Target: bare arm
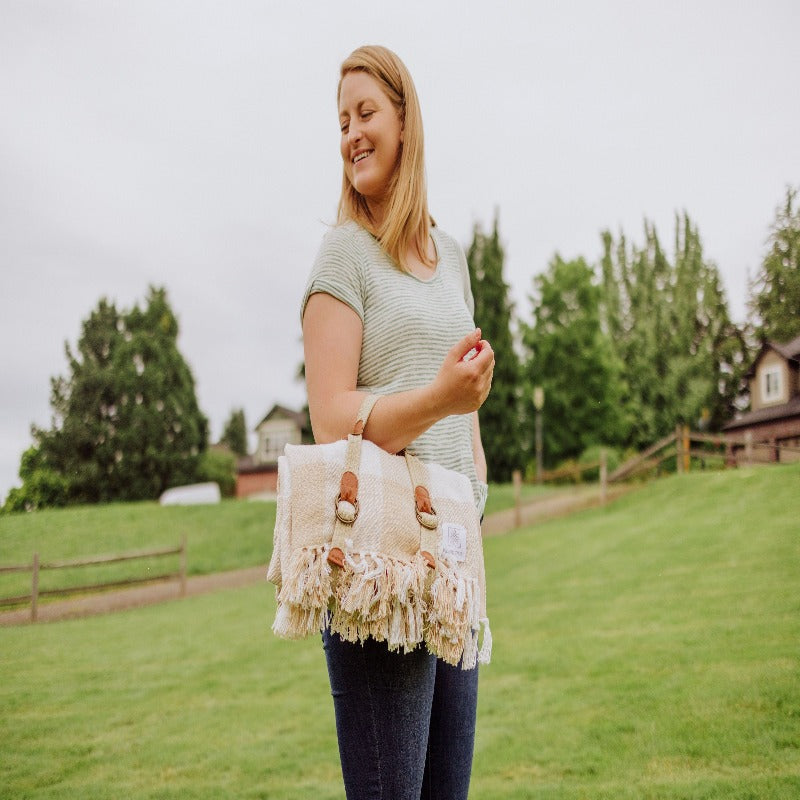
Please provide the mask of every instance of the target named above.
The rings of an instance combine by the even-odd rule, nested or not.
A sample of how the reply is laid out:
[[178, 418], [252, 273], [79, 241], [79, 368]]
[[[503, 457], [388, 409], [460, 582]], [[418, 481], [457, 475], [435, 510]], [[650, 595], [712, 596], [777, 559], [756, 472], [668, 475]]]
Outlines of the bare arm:
[[[303, 329], [306, 377], [310, 415], [315, 441], [322, 443], [344, 438], [351, 429], [364, 395], [356, 390], [363, 328], [360, 318], [350, 307], [328, 294], [316, 293], [308, 299], [303, 320]], [[401, 450], [439, 420], [451, 414], [464, 414], [476, 411], [484, 401], [490, 389], [494, 360], [492, 349], [476, 330], [453, 347], [443, 362], [435, 379], [424, 387], [386, 396], [377, 404], [364, 433], [365, 437], [389, 452]], [[478, 355], [466, 362], [461, 358], [474, 347]]]

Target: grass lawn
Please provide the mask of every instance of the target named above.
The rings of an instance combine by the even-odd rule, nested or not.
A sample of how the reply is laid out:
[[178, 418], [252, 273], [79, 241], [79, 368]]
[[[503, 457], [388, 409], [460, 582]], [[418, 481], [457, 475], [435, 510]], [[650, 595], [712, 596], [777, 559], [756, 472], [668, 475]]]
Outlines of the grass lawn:
[[[489, 490], [485, 511], [486, 515], [514, 507], [514, 489], [513, 484], [491, 484]], [[523, 483], [520, 488], [521, 500], [523, 504], [541, 498], [569, 490], [569, 487], [558, 487], [538, 485], [527, 483]]]
[[[38, 551], [42, 562], [86, 558], [99, 555], [178, 546], [184, 533], [187, 537], [188, 574], [204, 574], [267, 563], [271, 549], [276, 503], [227, 500], [217, 505], [160, 507], [157, 503], [123, 503], [38, 511], [30, 514], [0, 515], [0, 565], [30, 563], [34, 552]], [[166, 558], [66, 570], [42, 571], [40, 583], [42, 589], [80, 585], [137, 577], [178, 569], [178, 557]], [[0, 596], [13, 596], [30, 591], [30, 573], [0, 574]]]
[[[271, 552], [276, 503], [227, 500], [217, 505], [162, 507], [155, 503], [122, 503], [40, 511], [35, 513], [0, 516], [0, 565], [31, 564], [33, 552], [38, 552], [42, 562], [87, 558], [92, 556], [178, 546], [185, 533], [188, 541], [188, 573], [194, 575], [265, 564]], [[39, 582], [42, 590], [119, 580], [178, 570], [178, 556], [69, 570], [43, 571]], [[30, 573], [0, 574], [0, 597], [23, 595], [30, 592]], [[513, 507], [514, 497], [512, 484], [496, 484], [491, 487], [486, 513]], [[521, 489], [524, 502], [557, 490], [525, 484]]]
[[[800, 797], [800, 465], [667, 477], [608, 506], [486, 541], [490, 614], [495, 643], [493, 663], [482, 670], [478, 730], [471, 796], [474, 800], [539, 798], [639, 800]], [[293, 800], [342, 798], [331, 703], [320, 642], [287, 643], [274, 639], [268, 629], [275, 609], [271, 587], [264, 585], [96, 618], [0, 630], [0, 798], [162, 799], [261, 798]]]

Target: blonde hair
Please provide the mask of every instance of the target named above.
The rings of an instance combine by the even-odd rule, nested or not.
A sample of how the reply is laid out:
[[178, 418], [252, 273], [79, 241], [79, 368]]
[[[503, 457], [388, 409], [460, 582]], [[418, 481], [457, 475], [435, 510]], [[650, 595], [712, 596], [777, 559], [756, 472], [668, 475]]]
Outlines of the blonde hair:
[[387, 209], [380, 224], [376, 226], [364, 196], [358, 193], [343, 170], [342, 188], [338, 211], [338, 224], [354, 219], [377, 237], [382, 248], [402, 269], [406, 270], [406, 252], [413, 246], [423, 264], [433, 267], [436, 263], [427, 256], [430, 229], [435, 223], [428, 213], [424, 157], [423, 128], [419, 102], [411, 75], [399, 57], [389, 49], [381, 46], [370, 45], [357, 48], [341, 65], [337, 97], [338, 103], [343, 78], [352, 71], [363, 71], [377, 81], [398, 112], [403, 130], [399, 159], [389, 186]]

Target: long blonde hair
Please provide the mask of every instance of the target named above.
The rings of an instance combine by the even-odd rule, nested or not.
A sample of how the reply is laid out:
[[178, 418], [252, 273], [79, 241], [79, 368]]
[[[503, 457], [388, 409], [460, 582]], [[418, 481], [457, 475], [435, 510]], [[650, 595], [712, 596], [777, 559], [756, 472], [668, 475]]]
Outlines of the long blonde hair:
[[424, 156], [423, 128], [419, 102], [411, 75], [399, 57], [383, 46], [369, 45], [356, 49], [341, 65], [337, 97], [338, 103], [343, 78], [352, 71], [363, 71], [378, 82], [398, 112], [403, 129], [399, 160], [389, 185], [387, 210], [380, 224], [376, 225], [369, 210], [365, 197], [356, 191], [344, 170], [342, 188], [338, 211], [338, 224], [354, 219], [376, 236], [383, 250], [403, 269], [407, 269], [406, 254], [410, 247], [415, 249], [421, 261], [429, 267], [436, 263], [427, 256], [430, 227], [435, 224], [428, 211]]

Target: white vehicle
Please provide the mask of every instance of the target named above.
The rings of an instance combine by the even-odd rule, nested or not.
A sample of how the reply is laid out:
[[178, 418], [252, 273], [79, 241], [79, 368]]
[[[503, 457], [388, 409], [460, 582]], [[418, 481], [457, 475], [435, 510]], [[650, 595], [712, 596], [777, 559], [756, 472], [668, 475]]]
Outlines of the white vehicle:
[[159, 501], [162, 506], [169, 505], [184, 505], [215, 504], [220, 502], [221, 494], [217, 482], [208, 482], [172, 488], [165, 491], [161, 496]]

